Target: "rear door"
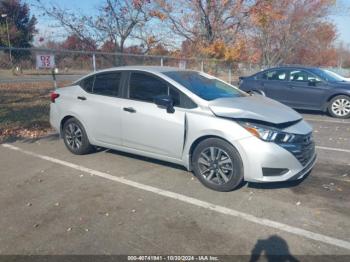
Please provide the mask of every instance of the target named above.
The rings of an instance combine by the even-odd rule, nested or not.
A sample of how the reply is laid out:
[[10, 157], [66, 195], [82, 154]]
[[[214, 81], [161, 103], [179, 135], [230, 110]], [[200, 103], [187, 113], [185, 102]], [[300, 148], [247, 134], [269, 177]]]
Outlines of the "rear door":
[[106, 72], [97, 74], [85, 80], [83, 80], [81, 84], [87, 93], [83, 94], [78, 97], [79, 102], [76, 105], [80, 107], [78, 111], [82, 122], [86, 128], [89, 135], [95, 140], [106, 144], [117, 145], [121, 145], [121, 100], [120, 96], [121, 90], [122, 76], [121, 72], [116, 71]]
[[286, 95], [287, 85], [288, 71], [284, 69], [274, 69], [267, 71], [263, 72], [260, 76], [260, 82], [259, 80], [261, 90], [263, 90], [264, 91], [266, 96], [276, 100], [283, 103], [287, 104], [289, 103], [289, 99], [287, 93]]
[[[177, 90], [173, 88], [164, 80], [152, 74], [135, 71], [129, 72], [129, 74], [126, 92], [122, 107], [122, 140], [123, 146], [151, 153], [158, 154], [174, 158], [181, 159], [185, 134], [185, 119], [186, 109], [177, 106], [180, 102], [182, 94]], [[157, 95], [172, 95], [175, 102], [175, 112], [169, 114], [166, 109], [158, 107], [153, 101]]]

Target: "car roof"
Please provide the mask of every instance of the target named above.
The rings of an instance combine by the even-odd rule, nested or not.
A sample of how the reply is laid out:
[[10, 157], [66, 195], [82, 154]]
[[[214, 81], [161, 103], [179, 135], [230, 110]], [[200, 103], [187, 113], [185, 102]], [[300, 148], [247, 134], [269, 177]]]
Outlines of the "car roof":
[[317, 67], [308, 66], [302, 65], [286, 65], [282, 66], [278, 66], [267, 68], [250, 76], [252, 77], [268, 71], [273, 70], [290, 69], [305, 69], [303, 70], [317, 69]]
[[72, 83], [74, 84], [78, 83], [84, 79], [97, 74], [107, 72], [123, 71], [130, 70], [141, 71], [153, 73], [162, 73], [176, 71], [192, 71], [194, 70], [190, 70], [182, 69], [177, 67], [161, 66], [122, 66], [118, 67], [115, 67], [99, 70], [83, 76]]
[[272, 70], [285, 69], [303, 69], [308, 70], [313, 69], [317, 69], [317, 67], [307, 66], [299, 65], [301, 66], [295, 65], [287, 65], [285, 66], [281, 66], [268, 68], [262, 71]]
[[160, 73], [172, 71], [184, 71], [187, 69], [181, 69], [177, 67], [159, 66], [122, 66], [118, 67], [114, 67], [106, 69], [100, 70], [94, 73], [105, 72], [121, 70], [137, 70], [151, 72]]

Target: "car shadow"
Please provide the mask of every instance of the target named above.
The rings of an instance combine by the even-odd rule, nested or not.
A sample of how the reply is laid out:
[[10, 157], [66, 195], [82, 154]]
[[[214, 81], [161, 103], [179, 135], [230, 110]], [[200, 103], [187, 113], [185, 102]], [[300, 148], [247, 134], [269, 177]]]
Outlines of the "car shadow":
[[247, 187], [257, 189], [277, 189], [290, 188], [298, 186], [306, 179], [307, 179], [311, 172], [311, 171], [305, 175], [302, 179], [289, 181], [277, 182], [259, 183], [249, 182], [247, 183]]
[[315, 115], [322, 116], [326, 116], [330, 118], [332, 118], [328, 113], [321, 111], [310, 110], [300, 109], [295, 109], [298, 113], [302, 114]]
[[172, 168], [180, 170], [188, 172], [186, 171], [188, 170], [184, 167], [180, 165], [164, 161], [151, 158], [133, 154], [120, 151], [111, 149], [102, 148], [98, 148], [95, 150], [100, 151], [104, 151], [107, 153], [109, 153], [115, 155], [122, 156], [138, 160], [155, 164]]
[[[286, 261], [291, 262], [295, 262], [300, 261], [290, 253], [289, 248], [287, 243], [284, 239], [276, 235], [272, 235], [266, 239], [259, 239], [256, 243], [254, 247], [251, 252], [251, 255], [249, 260], [250, 262], [261, 261], [265, 261], [272, 262], [277, 261], [282, 262]], [[260, 258], [264, 256], [264, 259]]]
[[[96, 147], [94, 151], [89, 154], [103, 152], [111, 154], [130, 158], [146, 162], [175, 169], [189, 173], [194, 176], [195, 176], [193, 172], [189, 172], [185, 167], [177, 164], [164, 161], [142, 156], [111, 149], [100, 147]], [[261, 183], [249, 182], [243, 180], [238, 187], [236, 187], [234, 191], [238, 190], [246, 186], [249, 188], [260, 189], [277, 189], [290, 188], [295, 187], [299, 185], [309, 176], [311, 172], [307, 173], [302, 179], [290, 181], [278, 182]], [[59, 134], [55, 133], [36, 138], [9, 137], [2, 141], [0, 141], [0, 144], [5, 143], [12, 143], [16, 142], [29, 143], [35, 143], [39, 141], [44, 139], [47, 141], [56, 141], [60, 139]]]

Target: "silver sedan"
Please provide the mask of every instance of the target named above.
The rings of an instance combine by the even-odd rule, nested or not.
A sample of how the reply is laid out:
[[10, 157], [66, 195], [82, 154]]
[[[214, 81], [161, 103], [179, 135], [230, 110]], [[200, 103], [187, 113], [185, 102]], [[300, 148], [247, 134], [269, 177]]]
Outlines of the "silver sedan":
[[273, 182], [300, 179], [310, 172], [316, 161], [315, 147], [312, 135], [312, 129], [297, 112], [271, 99], [258, 95], [250, 95], [219, 79], [201, 72], [168, 67], [139, 67], [134, 66], [108, 69], [87, 75], [70, 86], [56, 89], [51, 95], [50, 123], [59, 132], [69, 150], [75, 154], [84, 154], [92, 152], [95, 147], [109, 148], [183, 165], [197, 177], [206, 186], [217, 191], [230, 191], [240, 186], [243, 181], [264, 182]]

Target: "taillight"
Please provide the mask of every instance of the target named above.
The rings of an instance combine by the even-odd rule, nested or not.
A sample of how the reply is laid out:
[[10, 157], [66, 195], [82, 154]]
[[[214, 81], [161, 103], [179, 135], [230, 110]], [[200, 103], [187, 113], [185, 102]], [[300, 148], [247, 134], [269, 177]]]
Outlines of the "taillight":
[[55, 101], [59, 96], [60, 95], [54, 92], [53, 91], [50, 95], [50, 99], [52, 103], [55, 103]]

